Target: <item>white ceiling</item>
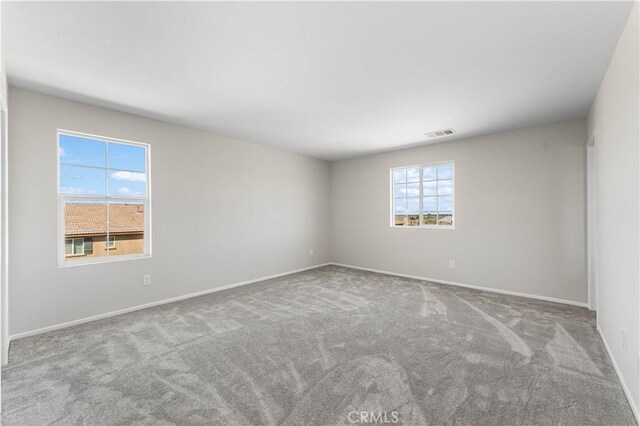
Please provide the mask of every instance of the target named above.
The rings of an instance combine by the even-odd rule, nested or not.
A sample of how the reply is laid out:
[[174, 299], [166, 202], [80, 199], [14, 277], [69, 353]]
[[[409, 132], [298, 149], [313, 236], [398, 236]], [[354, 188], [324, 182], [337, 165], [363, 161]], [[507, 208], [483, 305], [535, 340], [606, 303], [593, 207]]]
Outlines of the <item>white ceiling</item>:
[[449, 140], [585, 116], [594, 98], [632, 5], [628, 2], [587, 2], [319, 3], [20, 3], [2, 2], [3, 52], [10, 84], [325, 159], [331, 160], [425, 143], [424, 133], [453, 126], [458, 134], [437, 141]]

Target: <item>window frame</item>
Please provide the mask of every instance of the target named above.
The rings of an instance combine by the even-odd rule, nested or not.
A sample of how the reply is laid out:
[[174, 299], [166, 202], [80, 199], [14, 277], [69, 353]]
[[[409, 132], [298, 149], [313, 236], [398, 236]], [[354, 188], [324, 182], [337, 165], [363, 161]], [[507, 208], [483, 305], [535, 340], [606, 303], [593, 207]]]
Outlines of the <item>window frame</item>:
[[[151, 148], [150, 144], [68, 130], [57, 128], [55, 140], [55, 157], [57, 174], [56, 183], [56, 190], [58, 201], [58, 268], [71, 267], [148, 258], [152, 258], [152, 235], [151, 206], [152, 202], [151, 183]], [[90, 139], [106, 143], [115, 143], [145, 148], [146, 186], [146, 197], [125, 197], [111, 196], [107, 193], [103, 196], [61, 194], [60, 190], [61, 170], [61, 165], [59, 152], [60, 140], [61, 135], [65, 135]], [[107, 203], [112, 202], [138, 202], [144, 205], [144, 253], [138, 253], [114, 256], [105, 256], [89, 257], [81, 259], [76, 258], [72, 261], [67, 261], [65, 253], [65, 224], [64, 209], [65, 203], [75, 201], [95, 201]], [[108, 181], [108, 173], [104, 177]]]
[[[390, 168], [389, 177], [389, 184], [390, 192], [389, 196], [390, 202], [390, 227], [396, 229], [427, 229], [450, 230], [454, 230], [457, 223], [455, 209], [455, 161], [449, 160], [447, 161], [441, 161], [394, 167]], [[452, 204], [452, 211], [451, 215], [453, 219], [453, 224], [449, 225], [423, 224], [423, 219], [424, 215], [423, 208], [424, 197], [423, 192], [423, 187], [424, 183], [423, 176], [423, 168], [437, 166], [443, 164], [451, 164], [452, 168], [452, 173], [451, 182], [452, 188], [451, 192]], [[416, 226], [403, 226], [395, 224], [395, 216], [394, 171], [403, 169], [416, 168], [420, 168], [419, 191], [419, 221], [420, 225]]]

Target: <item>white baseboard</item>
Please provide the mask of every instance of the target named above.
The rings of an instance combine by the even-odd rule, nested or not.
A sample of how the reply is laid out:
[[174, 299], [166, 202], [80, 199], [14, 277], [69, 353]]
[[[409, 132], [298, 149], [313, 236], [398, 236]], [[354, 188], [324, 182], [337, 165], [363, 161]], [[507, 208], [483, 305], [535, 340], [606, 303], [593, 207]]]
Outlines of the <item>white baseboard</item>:
[[577, 302], [505, 290], [496, 289], [437, 279], [381, 270], [350, 265], [333, 262], [330, 262], [299, 269], [231, 284], [171, 298], [97, 315], [54, 325], [19, 333], [9, 336], [9, 341], [25, 337], [31, 336], [86, 323], [123, 314], [169, 303], [191, 298], [216, 292], [280, 277], [317, 268], [329, 265], [333, 265], [396, 276], [421, 280], [497, 293], [517, 296], [577, 306], [583, 307], [587, 307], [586, 303]]
[[145, 304], [84, 318], [41, 328], [12, 335], [9, 337], [9, 341], [40, 334], [90, 322], [148, 308], [200, 296], [225, 290], [260, 282], [293, 274], [329, 265], [329, 262], [299, 269], [289, 271], [268, 276], [244, 281], [210, 289]]
[[613, 366], [620, 383], [634, 415], [637, 423], [640, 424], [640, 417], [638, 409], [635, 404], [632, 397], [628, 387], [623, 377], [610, 348], [606, 339], [599, 325], [596, 326], [597, 330], [601, 338], [608, 356]]
[[522, 297], [546, 301], [570, 305], [582, 307], [588, 307], [587, 303], [573, 301], [524, 293], [512, 291], [479, 286], [444, 280], [412, 275], [369, 268], [333, 262], [331, 262], [332, 265], [367, 271], [396, 276], [449, 285], [502, 294]]

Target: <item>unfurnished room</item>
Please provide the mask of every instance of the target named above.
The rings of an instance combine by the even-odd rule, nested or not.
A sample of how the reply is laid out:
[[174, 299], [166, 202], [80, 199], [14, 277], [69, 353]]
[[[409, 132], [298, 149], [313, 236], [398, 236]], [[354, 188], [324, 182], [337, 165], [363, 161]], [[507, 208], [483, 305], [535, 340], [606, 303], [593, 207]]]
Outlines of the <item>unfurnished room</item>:
[[638, 425], [640, 403], [640, 6], [637, 1], [510, 1], [194, 2], [0, 1], [0, 285], [1, 425], [474, 425]]

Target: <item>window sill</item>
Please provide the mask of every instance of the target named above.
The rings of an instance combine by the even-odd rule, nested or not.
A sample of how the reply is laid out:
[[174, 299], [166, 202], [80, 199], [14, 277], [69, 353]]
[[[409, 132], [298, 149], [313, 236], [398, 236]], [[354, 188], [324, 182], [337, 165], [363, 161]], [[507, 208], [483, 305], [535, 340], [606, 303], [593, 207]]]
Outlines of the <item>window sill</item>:
[[131, 260], [151, 258], [151, 254], [135, 254], [133, 255], [129, 255], [115, 256], [110, 258], [109, 256], [92, 258], [88, 258], [84, 260], [71, 261], [69, 262], [64, 260], [58, 264], [58, 268], [64, 268], [82, 266], [110, 263]]

